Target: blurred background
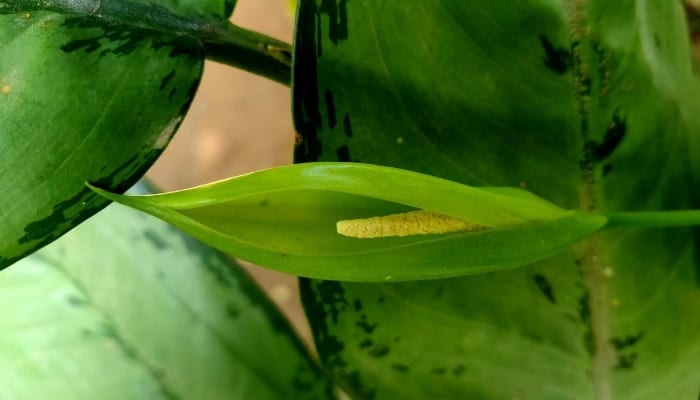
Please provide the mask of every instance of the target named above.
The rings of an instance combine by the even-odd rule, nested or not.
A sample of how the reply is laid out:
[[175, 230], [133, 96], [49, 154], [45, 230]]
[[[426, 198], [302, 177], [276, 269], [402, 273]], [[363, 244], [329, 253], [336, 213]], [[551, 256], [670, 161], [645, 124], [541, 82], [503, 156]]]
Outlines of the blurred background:
[[[163, 190], [181, 189], [257, 170], [291, 163], [295, 133], [291, 116], [291, 93], [288, 87], [231, 67], [207, 61], [200, 87], [188, 114], [180, 129], [162, 156], [149, 172], [148, 177]], [[238, 0], [232, 21], [239, 26], [257, 31], [290, 43], [293, 37], [293, 9], [289, 0]], [[248, 264], [242, 263], [285, 314], [309, 346], [310, 334], [299, 300], [296, 278]]]

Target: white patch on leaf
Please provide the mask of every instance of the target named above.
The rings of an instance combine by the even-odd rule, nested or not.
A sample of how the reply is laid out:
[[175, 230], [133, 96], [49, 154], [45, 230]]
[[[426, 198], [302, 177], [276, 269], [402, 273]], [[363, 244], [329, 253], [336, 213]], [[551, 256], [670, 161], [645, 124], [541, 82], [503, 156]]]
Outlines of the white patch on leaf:
[[170, 121], [166, 127], [161, 131], [154, 143], [153, 148], [157, 150], [163, 149], [169, 142], [172, 136], [175, 132], [179, 126], [183, 118], [182, 116], [178, 116]]

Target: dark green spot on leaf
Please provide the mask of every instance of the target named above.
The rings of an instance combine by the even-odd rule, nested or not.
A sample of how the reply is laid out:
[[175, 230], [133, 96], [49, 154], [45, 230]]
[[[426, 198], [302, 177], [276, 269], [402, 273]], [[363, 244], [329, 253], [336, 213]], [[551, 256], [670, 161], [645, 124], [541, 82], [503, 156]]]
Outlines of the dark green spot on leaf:
[[390, 348], [388, 346], [380, 344], [377, 344], [370, 350], [368, 354], [373, 357], [378, 358], [384, 357], [385, 356], [390, 352]]
[[554, 304], [556, 301], [551, 284], [545, 276], [541, 274], [536, 274], [533, 276], [533, 280], [540, 291], [545, 297], [550, 302]]
[[539, 39], [541, 44], [545, 52], [545, 55], [542, 59], [546, 67], [558, 74], [562, 74], [566, 73], [571, 63], [571, 56], [568, 50], [560, 48], [555, 48], [546, 36], [540, 34]]
[[408, 365], [395, 363], [391, 365], [392, 369], [397, 372], [403, 373], [408, 372], [410, 368], [409, 367]]
[[328, 125], [331, 129], [335, 128], [337, 123], [336, 112], [335, 106], [333, 98], [333, 94], [331, 90], [325, 90], [324, 95], [326, 105]]
[[351, 158], [350, 153], [348, 146], [344, 145], [336, 149], [336, 153], [338, 161], [345, 162], [352, 162]]
[[163, 250], [167, 248], [168, 247], [167, 243], [162, 237], [152, 230], [147, 230], [143, 232], [144, 237], [150, 242], [151, 242], [156, 249]]
[[349, 114], [346, 113], [343, 119], [343, 129], [345, 136], [351, 138], [353, 137], [353, 133], [351, 121]]

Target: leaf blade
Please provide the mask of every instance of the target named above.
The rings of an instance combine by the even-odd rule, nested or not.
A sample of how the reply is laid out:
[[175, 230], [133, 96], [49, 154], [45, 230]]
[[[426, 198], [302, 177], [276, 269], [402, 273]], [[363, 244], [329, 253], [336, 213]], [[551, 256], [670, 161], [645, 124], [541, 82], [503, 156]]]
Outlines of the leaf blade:
[[[140, 177], [165, 147], [186, 113], [200, 79], [204, 55], [198, 40], [140, 25], [134, 20], [124, 21], [129, 11], [147, 9], [152, 11], [139, 16], [140, 21], [150, 18], [193, 18], [205, 13], [210, 18], [224, 11], [223, 1], [211, 0], [204, 2], [137, 1], [123, 2], [40, 2], [21, 0], [0, 8], [0, 117], [0, 157], [4, 171], [14, 171], [0, 177], [4, 195], [0, 201], [0, 218], [5, 222], [0, 244], [0, 269], [50, 242], [108, 204], [84, 188], [84, 180], [100, 182], [116, 191], [124, 191]], [[106, 8], [118, 14], [102, 15]]]
[[[369, 1], [339, 3], [300, 1], [293, 77], [295, 125], [303, 140], [297, 151], [297, 161], [360, 161], [416, 170], [472, 185], [523, 186], [565, 208], [608, 213], [623, 211], [651, 211], [698, 208], [698, 137], [698, 83], [691, 71], [687, 32], [681, 5], [657, 1], [595, 1], [570, 3], [535, 1], [502, 4], [432, 3], [377, 4]], [[697, 395], [697, 333], [700, 321], [693, 309], [698, 307], [696, 231], [683, 229], [644, 230], [610, 230], [552, 258], [511, 271], [417, 284], [374, 285], [312, 281], [302, 288], [322, 358], [348, 390], [363, 395], [413, 397], [624, 399], [680, 398], [694, 400]], [[573, 373], [548, 372], [550, 357], [534, 357], [543, 342], [550, 352], [565, 344], [566, 357], [555, 362]], [[610, 342], [636, 336], [642, 331], [655, 333], [619, 350]], [[448, 317], [424, 313], [417, 319], [415, 309], [450, 310]], [[508, 354], [496, 351], [522, 338], [534, 338], [510, 349]], [[452, 374], [459, 361], [472, 363], [459, 376]], [[415, 364], [437, 368], [411, 368]]]

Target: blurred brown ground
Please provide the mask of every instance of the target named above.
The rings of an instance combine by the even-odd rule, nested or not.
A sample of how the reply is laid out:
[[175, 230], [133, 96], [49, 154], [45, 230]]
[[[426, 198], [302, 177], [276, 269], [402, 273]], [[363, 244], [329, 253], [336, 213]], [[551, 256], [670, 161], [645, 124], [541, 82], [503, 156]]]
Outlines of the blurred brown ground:
[[[291, 115], [291, 98], [289, 88], [258, 76], [223, 65], [207, 62], [201, 85], [189, 112], [180, 129], [162, 156], [147, 174], [162, 190], [175, 190], [201, 184], [255, 170], [291, 163], [294, 137]], [[260, 32], [291, 43], [293, 34], [293, 18], [285, 0], [239, 0], [232, 19], [237, 25]], [[299, 301], [296, 278], [251, 265], [244, 264], [273, 300], [282, 310], [306, 342], [310, 344], [310, 332]]]

